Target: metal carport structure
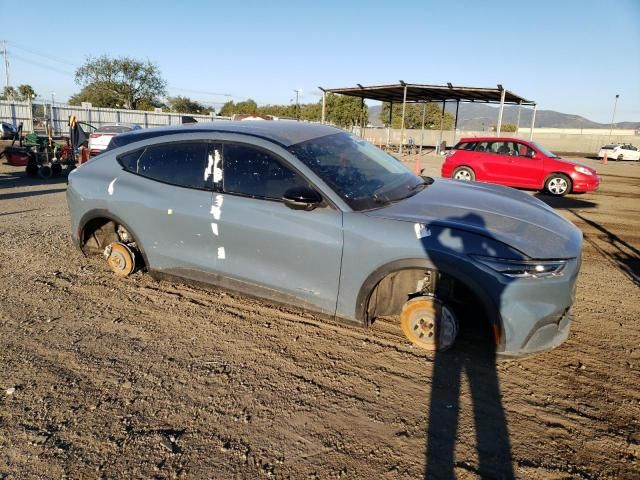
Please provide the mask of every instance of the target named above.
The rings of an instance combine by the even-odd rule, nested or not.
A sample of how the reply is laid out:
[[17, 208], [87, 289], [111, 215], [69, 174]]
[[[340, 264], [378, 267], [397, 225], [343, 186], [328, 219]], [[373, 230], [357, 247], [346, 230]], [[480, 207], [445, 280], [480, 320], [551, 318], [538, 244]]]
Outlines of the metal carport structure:
[[[356, 87], [327, 89], [319, 87], [322, 92], [322, 123], [325, 123], [326, 107], [326, 94], [331, 93], [352, 96], [361, 98], [363, 103], [365, 99], [377, 100], [390, 103], [389, 116], [389, 125], [391, 125], [392, 112], [394, 103], [402, 103], [401, 140], [404, 136], [406, 103], [424, 103], [426, 108], [426, 103], [435, 102], [442, 102], [442, 118], [444, 117], [446, 102], [456, 101], [456, 110], [454, 132], [457, 128], [459, 106], [460, 102], [477, 103], [492, 103], [500, 105], [499, 109], [497, 127], [497, 134], [500, 135], [504, 105], [519, 105], [517, 125], [519, 128], [521, 106], [533, 106], [533, 113], [530, 134], [532, 138], [537, 106], [535, 102], [526, 99], [504, 88], [500, 84], [495, 88], [485, 88], [454, 86], [450, 83], [443, 85], [409, 84], [401, 80], [398, 84], [372, 86], [365, 87], [358, 83]], [[423, 109], [422, 129], [424, 132], [425, 111]], [[387, 145], [389, 142], [389, 130], [387, 136]], [[402, 153], [402, 139], [399, 146]]]

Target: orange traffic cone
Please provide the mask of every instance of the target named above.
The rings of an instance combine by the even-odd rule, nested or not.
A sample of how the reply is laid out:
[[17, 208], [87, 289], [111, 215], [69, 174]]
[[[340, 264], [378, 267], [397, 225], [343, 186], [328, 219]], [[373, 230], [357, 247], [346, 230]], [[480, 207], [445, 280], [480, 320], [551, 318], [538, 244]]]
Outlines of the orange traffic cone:
[[414, 171], [417, 176], [419, 176], [421, 175], [421, 171], [420, 160], [418, 155], [416, 155], [415, 158], [415, 169]]
[[606, 164], [608, 163], [608, 156], [606, 150], [603, 157], [603, 164], [607, 165]]

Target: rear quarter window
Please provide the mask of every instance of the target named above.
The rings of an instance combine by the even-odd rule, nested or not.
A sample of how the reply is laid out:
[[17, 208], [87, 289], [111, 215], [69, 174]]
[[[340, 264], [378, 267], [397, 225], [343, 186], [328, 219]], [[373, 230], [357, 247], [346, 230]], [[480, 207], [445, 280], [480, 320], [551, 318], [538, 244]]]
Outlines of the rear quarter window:
[[453, 148], [456, 150], [472, 150], [474, 149], [477, 142], [460, 142]]
[[177, 142], [173, 143], [150, 146], [119, 156], [118, 161], [126, 171], [154, 180], [161, 182], [184, 187], [201, 189], [205, 188], [205, 177], [207, 146], [207, 142]]

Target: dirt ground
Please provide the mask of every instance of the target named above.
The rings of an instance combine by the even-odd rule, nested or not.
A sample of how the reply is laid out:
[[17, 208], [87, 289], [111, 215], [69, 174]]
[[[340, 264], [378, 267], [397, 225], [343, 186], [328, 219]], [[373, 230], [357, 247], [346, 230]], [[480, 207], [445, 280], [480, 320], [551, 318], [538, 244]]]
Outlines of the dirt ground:
[[[350, 478], [367, 479], [516, 477], [528, 479], [603, 478], [640, 479], [640, 163], [608, 163], [583, 160], [603, 173], [601, 191], [554, 201], [553, 206], [585, 232], [584, 254], [572, 330], [568, 341], [558, 349], [522, 361], [495, 363], [462, 346], [437, 358], [406, 343], [397, 324], [381, 321], [370, 331], [338, 325], [229, 293], [157, 281], [140, 271], [127, 279], [114, 278], [99, 258], [84, 259], [70, 243], [64, 179], [43, 181], [24, 178], [22, 169], [0, 164], [0, 478]], [[429, 155], [421, 161], [426, 173], [437, 174], [441, 159]]]

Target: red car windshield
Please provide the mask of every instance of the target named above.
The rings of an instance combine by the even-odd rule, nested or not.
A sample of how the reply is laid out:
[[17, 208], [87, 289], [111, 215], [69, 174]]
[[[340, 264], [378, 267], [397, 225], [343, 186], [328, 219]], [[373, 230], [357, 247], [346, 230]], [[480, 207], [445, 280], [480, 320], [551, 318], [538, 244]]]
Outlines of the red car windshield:
[[541, 145], [534, 142], [535, 143], [532, 143], [539, 151], [549, 158], [561, 158], [552, 152], [541, 146]]

